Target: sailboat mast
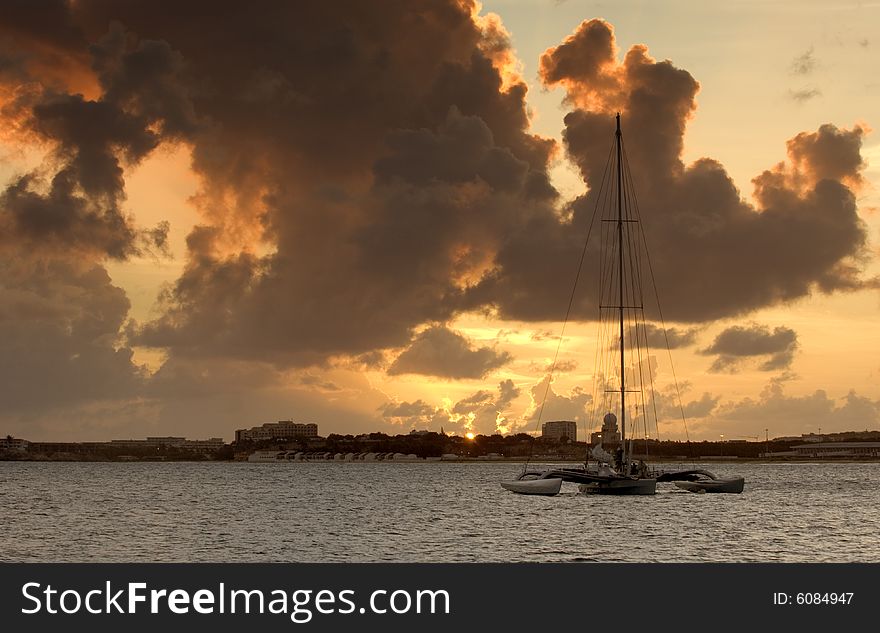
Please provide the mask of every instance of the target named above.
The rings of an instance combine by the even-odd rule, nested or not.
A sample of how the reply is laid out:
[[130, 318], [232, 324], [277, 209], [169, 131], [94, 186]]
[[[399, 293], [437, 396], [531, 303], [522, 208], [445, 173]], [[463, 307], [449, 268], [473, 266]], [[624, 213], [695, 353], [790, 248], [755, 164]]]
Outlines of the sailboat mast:
[[[618, 262], [619, 284], [619, 314], [620, 366], [621, 440], [625, 465], [629, 463], [626, 454], [625, 374], [624, 316], [624, 303], [623, 222], [622, 197], [622, 162], [620, 116], [618, 111], [616, 119], [617, 190], [618, 224]], [[629, 468], [624, 466], [626, 472]]]

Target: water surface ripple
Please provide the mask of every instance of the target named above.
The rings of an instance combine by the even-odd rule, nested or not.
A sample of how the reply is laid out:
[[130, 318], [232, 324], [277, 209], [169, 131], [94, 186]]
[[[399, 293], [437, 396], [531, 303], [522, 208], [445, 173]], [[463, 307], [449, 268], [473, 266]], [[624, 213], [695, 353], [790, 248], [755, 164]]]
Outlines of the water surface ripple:
[[308, 463], [292, 464], [207, 463], [50, 463], [0, 462], [0, 561], [36, 561], [324, 562], [337, 561], [449, 562], [564, 561], [715, 561], [880, 562], [880, 464], [714, 464], [707, 467], [721, 474], [743, 474], [747, 488], [742, 495], [696, 495], [661, 483], [654, 497], [578, 496], [575, 487], [555, 498], [517, 496], [500, 488], [499, 481], [516, 475], [517, 464], [369, 464]]

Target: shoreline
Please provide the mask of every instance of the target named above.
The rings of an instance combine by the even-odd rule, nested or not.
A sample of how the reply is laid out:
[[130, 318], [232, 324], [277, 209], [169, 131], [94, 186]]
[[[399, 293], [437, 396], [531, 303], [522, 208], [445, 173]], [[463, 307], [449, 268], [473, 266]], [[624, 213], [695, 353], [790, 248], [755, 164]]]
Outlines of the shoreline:
[[[500, 458], [486, 459], [474, 458], [401, 460], [397, 462], [393, 460], [348, 461], [330, 460], [278, 460], [278, 462], [253, 462], [237, 459], [176, 459], [138, 458], [114, 459], [76, 455], [54, 457], [38, 456], [31, 458], [0, 458], [0, 462], [49, 463], [119, 463], [123, 464], [140, 463], [205, 463], [228, 464], [365, 464], [420, 464], [424, 465], [451, 464], [523, 464], [527, 461], [522, 458]], [[716, 457], [678, 458], [666, 457], [646, 460], [647, 465], [672, 463], [715, 464], [820, 464], [851, 463], [880, 464], [880, 458], [855, 459], [850, 457], [821, 459], [817, 458], [722, 458]], [[564, 458], [548, 456], [536, 456], [529, 459], [527, 463], [540, 464], [554, 463], [571, 464], [582, 464], [584, 459]]]

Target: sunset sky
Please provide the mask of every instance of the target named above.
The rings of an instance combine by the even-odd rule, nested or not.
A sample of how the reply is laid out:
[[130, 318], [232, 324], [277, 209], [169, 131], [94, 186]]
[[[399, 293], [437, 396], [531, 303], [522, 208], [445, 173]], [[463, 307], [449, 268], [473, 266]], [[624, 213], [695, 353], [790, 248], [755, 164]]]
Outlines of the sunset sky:
[[[744, 438], [880, 428], [880, 135], [880, 2], [590, 2], [543, 0], [258, 3], [78, 1], [0, 3], [0, 433], [36, 440], [88, 440], [165, 435], [232, 438], [234, 429], [282, 419], [318, 423], [320, 433], [407, 432], [414, 428], [458, 433], [535, 432], [537, 408], [547, 390], [543, 419], [576, 419], [582, 435], [599, 425], [589, 417], [596, 342], [594, 270], [586, 266], [553, 378], [548, 376], [618, 110], [657, 275], [691, 439]], [[656, 354], [661, 440], [687, 436], [671, 397], [672, 375], [664, 349]]]

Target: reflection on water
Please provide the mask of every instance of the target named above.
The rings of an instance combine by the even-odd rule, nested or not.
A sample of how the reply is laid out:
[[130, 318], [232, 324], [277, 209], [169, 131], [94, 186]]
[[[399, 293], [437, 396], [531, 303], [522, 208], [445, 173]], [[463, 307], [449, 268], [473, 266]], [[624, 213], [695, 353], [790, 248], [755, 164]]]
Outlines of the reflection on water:
[[484, 561], [728, 561], [875, 562], [880, 560], [880, 464], [714, 464], [707, 467], [723, 475], [739, 473], [747, 478], [743, 495], [697, 495], [660, 483], [656, 497], [577, 496], [575, 487], [555, 498], [517, 496], [500, 488], [499, 481], [517, 474], [517, 464], [429, 464], [65, 463], [4, 463], [0, 463], [0, 561], [245, 561], [249, 562], [376, 561], [423, 562]]

